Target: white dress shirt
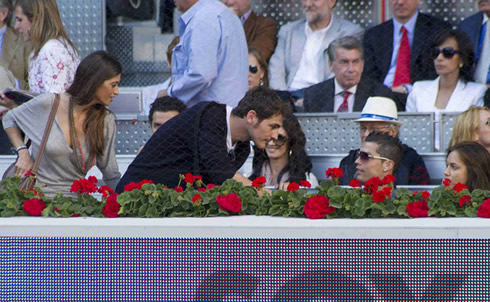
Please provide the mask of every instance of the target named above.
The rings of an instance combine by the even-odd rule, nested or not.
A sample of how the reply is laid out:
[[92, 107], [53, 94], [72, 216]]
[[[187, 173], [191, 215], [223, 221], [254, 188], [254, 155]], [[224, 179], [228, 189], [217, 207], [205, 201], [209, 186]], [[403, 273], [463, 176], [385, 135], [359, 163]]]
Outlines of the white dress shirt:
[[341, 87], [336, 78], [335, 78], [334, 82], [335, 88], [334, 104], [334, 108], [333, 112], [337, 112], [337, 111], [342, 104], [343, 104], [344, 98], [343, 92], [348, 90], [351, 94], [348, 96], [347, 100], [348, 104], [348, 111], [346, 111], [350, 113], [353, 112], [353, 107], [355, 98], [355, 94], [357, 89], [357, 85], [353, 86], [346, 90], [345, 89]]

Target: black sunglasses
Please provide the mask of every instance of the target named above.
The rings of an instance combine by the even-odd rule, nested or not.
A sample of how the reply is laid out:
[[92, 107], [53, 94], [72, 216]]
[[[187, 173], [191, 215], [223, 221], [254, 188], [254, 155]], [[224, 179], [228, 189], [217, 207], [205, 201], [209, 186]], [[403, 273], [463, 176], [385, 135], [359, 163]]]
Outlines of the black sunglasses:
[[249, 72], [253, 74], [256, 74], [258, 71], [258, 67], [253, 65], [249, 65]]
[[449, 59], [453, 58], [455, 54], [461, 54], [461, 51], [455, 49], [451, 47], [446, 47], [441, 50], [441, 49], [437, 47], [433, 47], [431, 51], [432, 58], [435, 59], [439, 56], [439, 55], [441, 52], [444, 58]]
[[372, 159], [389, 160], [391, 160], [385, 157], [381, 157], [370, 155], [369, 153], [362, 151], [358, 151], [357, 156], [359, 158], [363, 161], [370, 161], [368, 160]]

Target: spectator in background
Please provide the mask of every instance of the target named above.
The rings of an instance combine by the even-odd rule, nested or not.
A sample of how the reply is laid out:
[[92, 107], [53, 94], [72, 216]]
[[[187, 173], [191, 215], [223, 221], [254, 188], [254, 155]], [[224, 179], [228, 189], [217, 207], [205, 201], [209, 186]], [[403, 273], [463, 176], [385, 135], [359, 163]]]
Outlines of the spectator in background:
[[473, 191], [475, 189], [490, 190], [490, 153], [488, 153], [486, 149], [476, 142], [461, 142], [456, 144], [448, 149], [446, 159], [447, 167], [444, 172], [444, 177], [449, 179], [452, 185], [459, 183], [467, 185], [469, 191]]
[[356, 173], [356, 178], [359, 182], [364, 183], [374, 177], [378, 177], [381, 179], [388, 175], [395, 175], [399, 168], [402, 160], [402, 147], [398, 138], [387, 134], [372, 132], [365, 139], [360, 149], [357, 153], [355, 163], [357, 172]]
[[249, 65], [248, 80], [248, 84], [249, 90], [257, 87], [262, 86], [268, 88], [269, 86], [268, 72], [267, 63], [263, 58], [260, 52], [253, 48], [249, 50]]
[[464, 32], [457, 30], [446, 30], [439, 33], [434, 39], [431, 46], [431, 53], [436, 71], [439, 77], [434, 80], [426, 81], [420, 81], [415, 83], [412, 90], [407, 99], [406, 112], [435, 112], [435, 149], [439, 151], [439, 112], [444, 111], [461, 111], [465, 110], [472, 105], [477, 106], [483, 106], [483, 97], [487, 88], [483, 84], [472, 82], [472, 74], [474, 59], [474, 55], [471, 42]]
[[181, 101], [176, 98], [166, 96], [166, 97], [157, 98], [151, 105], [149, 113], [149, 120], [152, 130], [152, 134], [155, 133], [158, 128], [172, 118], [176, 116], [186, 110], [186, 105]]
[[486, 85], [490, 88], [490, 22], [488, 21], [490, 16], [490, 0], [479, 0], [478, 3], [480, 12], [473, 15], [465, 19], [460, 23], [458, 25], [458, 29], [463, 31], [470, 37], [475, 53], [475, 59], [476, 67], [474, 75], [475, 81]]
[[312, 187], [318, 186], [318, 181], [315, 176], [311, 171], [312, 167], [312, 163], [305, 151], [306, 138], [296, 117], [293, 115], [283, 120], [283, 126], [279, 131], [277, 139], [273, 139], [267, 143], [264, 151], [254, 147], [254, 154], [252, 167], [253, 171], [249, 179], [252, 180], [262, 175], [267, 178], [266, 186], [274, 186], [280, 189], [286, 190], [290, 182], [300, 183], [300, 181], [305, 180], [309, 181]]
[[364, 73], [365, 75], [383, 83], [395, 92], [400, 94], [400, 99], [406, 99], [406, 94], [410, 92], [412, 82], [436, 78], [428, 53], [429, 45], [435, 35], [442, 29], [450, 29], [451, 24], [426, 14], [418, 12], [418, 6], [421, 0], [388, 0], [393, 14], [393, 18], [366, 31], [364, 38], [365, 64]]
[[[389, 135], [398, 139], [399, 133], [399, 129], [402, 123], [398, 121], [398, 116], [395, 103], [390, 99], [383, 97], [370, 97], [367, 101], [365, 106], [361, 114], [361, 118], [354, 121], [360, 123], [360, 135], [361, 143], [364, 143], [367, 136], [372, 132], [384, 133]], [[393, 173], [397, 180], [394, 184], [403, 185], [429, 185], [430, 179], [424, 161], [418, 153], [412, 148], [405, 144], [401, 144], [402, 154], [401, 166]], [[344, 172], [344, 176], [341, 180], [341, 184], [346, 185], [352, 180], [356, 178], [356, 169], [355, 162], [357, 158], [358, 150], [351, 150], [348, 155], [341, 160], [340, 167]]]
[[303, 92], [305, 88], [324, 81], [334, 76], [328, 67], [328, 58], [326, 50], [331, 42], [339, 37], [351, 35], [361, 37], [363, 31], [360, 27], [348, 21], [336, 17], [332, 14], [332, 10], [336, 4], [336, 0], [304, 0], [302, 2], [305, 18], [291, 22], [281, 27], [279, 34], [278, 43], [269, 63], [269, 75], [271, 88], [284, 91], [290, 91], [298, 101], [297, 105], [302, 107]]
[[485, 94], [484, 99], [484, 106], [487, 106], [485, 107], [490, 108], [490, 88], [488, 88]]
[[251, 0], [221, 0], [225, 5], [231, 9], [233, 13], [239, 17], [244, 29], [247, 43], [249, 49], [254, 48], [260, 53], [265, 62], [268, 62], [273, 52], [277, 42], [277, 33], [278, 29], [274, 19], [257, 15], [251, 8]]
[[[172, 83], [172, 75], [166, 81], [160, 84], [149, 86], [144, 87], [142, 90], [143, 108], [143, 112], [150, 117], [151, 115], [149, 111], [151, 106], [151, 105], [158, 96], [159, 91], [166, 90]], [[172, 70], [171, 66], [172, 64], [172, 59], [173, 49], [180, 41], [179, 36], [175, 36], [168, 45], [166, 53], [167, 64], [171, 73]]]
[[480, 144], [490, 153], [490, 110], [486, 107], [478, 107], [472, 106], [459, 115], [454, 123], [450, 141], [449, 143], [449, 147], [464, 141], [474, 141]]
[[168, 89], [159, 92], [159, 97], [168, 95], [180, 99], [189, 107], [203, 101], [215, 101], [235, 107], [247, 90], [247, 69], [248, 63], [247, 54], [248, 50], [243, 27], [238, 19], [223, 3], [213, 0], [175, 0], [176, 8], [184, 13], [179, 17], [179, 31], [180, 43], [173, 49], [172, 64], [173, 82]]
[[16, 20], [15, 27], [22, 35], [25, 41], [32, 41], [33, 53], [30, 58], [29, 71], [29, 86], [30, 92], [37, 94], [46, 93], [63, 93], [70, 86], [73, 81], [76, 70], [80, 60], [75, 46], [69, 38], [60, 17], [56, 0], [20, 0], [16, 2], [15, 11], [15, 16]]
[[[3, 91], [6, 87], [25, 89], [28, 77], [29, 54], [32, 50], [29, 44], [25, 42], [19, 34], [10, 26], [13, 12], [12, 0], [0, 0], [0, 66], [4, 68], [0, 72], [0, 90]], [[10, 71], [13, 77], [8, 75]]]
[[347, 36], [334, 40], [328, 47], [329, 66], [330, 70], [334, 73], [335, 77], [322, 82], [305, 89], [304, 98], [304, 112], [346, 112], [361, 111], [369, 96], [384, 96], [392, 99], [394, 96], [390, 89], [381, 84], [366, 78], [361, 79], [364, 63], [363, 49], [361, 43], [355, 38], [351, 36]]

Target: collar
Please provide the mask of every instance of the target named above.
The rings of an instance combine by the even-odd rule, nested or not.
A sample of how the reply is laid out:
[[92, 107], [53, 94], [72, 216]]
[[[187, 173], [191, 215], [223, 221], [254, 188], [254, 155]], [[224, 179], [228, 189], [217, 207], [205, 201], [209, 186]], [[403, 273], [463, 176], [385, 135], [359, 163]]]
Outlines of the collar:
[[483, 13], [482, 24], [482, 25], [486, 23], [489, 19], [490, 18], [486, 15], [488, 14]]
[[4, 35], [6, 33], [7, 29], [7, 25], [5, 23], [4, 25], [1, 29], [0, 27], [0, 36]]
[[252, 8], [250, 8], [244, 15], [240, 17], [241, 23], [242, 21], [242, 25], [243, 25], [251, 14], [252, 10]]
[[331, 28], [334, 21], [334, 17], [332, 14], [331, 17], [329, 24], [324, 28], [316, 31], [312, 31], [312, 30], [307, 21], [305, 23], [305, 32], [306, 36], [308, 36], [314, 33], [316, 33], [320, 34], [325, 33]]
[[179, 19], [185, 26], [180, 26], [184, 28], [179, 28], [179, 33], [182, 38], [185, 27], [186, 26], [194, 16], [205, 4], [205, 2], [209, 1], [211, 0], [198, 0], [195, 4], [191, 6], [188, 10], [179, 17]]
[[227, 131], [227, 135], [226, 139], [227, 151], [229, 152], [233, 151], [236, 147], [237, 143], [233, 144], [232, 141], [231, 133], [230, 120], [231, 116], [232, 108], [231, 106], [226, 106], [226, 113]]
[[346, 90], [347, 89], [342, 88], [342, 86], [338, 83], [337, 78], [334, 78], [335, 94], [336, 95], [343, 92], [344, 91], [348, 91], [352, 94], [355, 94], [357, 89], [358, 84], [353, 86]]
[[394, 28], [395, 32], [397, 35], [400, 34], [401, 27], [404, 26], [407, 31], [407, 34], [410, 34], [414, 32], [416, 21], [419, 14], [417, 10], [416, 12], [409, 21], [404, 24], [403, 24], [399, 22], [394, 18], [393, 19]]

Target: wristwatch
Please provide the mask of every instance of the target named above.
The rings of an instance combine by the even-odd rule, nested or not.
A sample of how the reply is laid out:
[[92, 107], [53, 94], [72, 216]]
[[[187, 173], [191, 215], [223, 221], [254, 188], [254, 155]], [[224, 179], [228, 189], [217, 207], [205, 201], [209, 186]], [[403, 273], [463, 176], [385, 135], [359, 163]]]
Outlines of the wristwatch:
[[28, 149], [29, 148], [25, 145], [24, 145], [17, 147], [15, 150], [16, 153], [18, 154], [19, 151], [24, 149]]

